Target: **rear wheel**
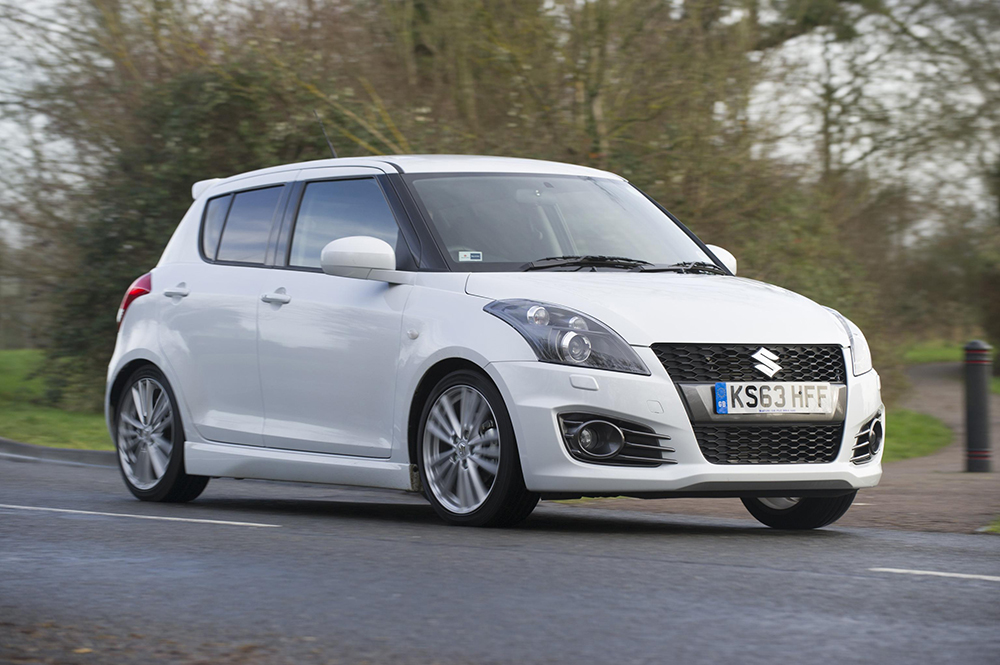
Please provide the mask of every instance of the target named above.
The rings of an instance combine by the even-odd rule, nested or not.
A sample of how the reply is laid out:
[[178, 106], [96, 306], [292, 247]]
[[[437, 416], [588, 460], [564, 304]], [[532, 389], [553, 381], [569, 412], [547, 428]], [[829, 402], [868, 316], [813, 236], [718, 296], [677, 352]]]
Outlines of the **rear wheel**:
[[166, 379], [159, 370], [150, 365], [135, 371], [124, 386], [116, 408], [115, 419], [115, 437], [119, 466], [126, 485], [133, 495], [142, 500], [165, 502], [185, 502], [195, 499], [207, 486], [209, 477], [188, 475], [184, 469], [184, 434], [175, 398]]
[[856, 491], [839, 497], [810, 497], [806, 498], [784, 497], [750, 497], [741, 499], [747, 509], [758, 521], [772, 528], [788, 530], [802, 530], [820, 528], [833, 523], [845, 514], [851, 505], [856, 495]]
[[540, 498], [525, 488], [511, 420], [498, 389], [487, 379], [474, 371], [460, 370], [447, 375], [435, 387], [424, 406], [418, 430], [418, 455], [421, 478], [427, 496], [438, 515], [451, 524], [473, 526], [510, 526], [527, 518]]

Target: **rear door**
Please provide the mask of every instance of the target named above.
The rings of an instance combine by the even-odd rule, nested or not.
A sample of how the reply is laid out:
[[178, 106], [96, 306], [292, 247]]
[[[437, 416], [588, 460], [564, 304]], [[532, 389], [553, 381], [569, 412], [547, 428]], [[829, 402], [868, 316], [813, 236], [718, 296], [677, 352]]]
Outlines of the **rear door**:
[[410, 269], [412, 258], [374, 169], [336, 170], [327, 173], [306, 171], [296, 208], [289, 207], [292, 216], [286, 244], [275, 260], [286, 267], [268, 272], [261, 295], [271, 301], [261, 304], [258, 317], [260, 369], [265, 407], [264, 440], [267, 447], [368, 457], [389, 457], [393, 438], [393, 396], [401, 338], [402, 310], [411, 287], [328, 275], [320, 270], [320, 252], [329, 241], [346, 236], [365, 235], [383, 239], [396, 249], [398, 268]]
[[239, 190], [210, 199], [206, 204], [199, 241], [200, 261], [162, 265], [156, 271], [157, 296], [162, 298], [160, 334], [162, 350], [180, 385], [178, 390], [190, 410], [193, 425], [206, 440], [257, 446], [263, 445], [263, 402], [257, 356], [257, 309], [265, 274], [271, 271], [264, 267], [276, 222], [287, 203], [289, 186], [285, 184], [296, 172], [286, 173], [244, 180]]

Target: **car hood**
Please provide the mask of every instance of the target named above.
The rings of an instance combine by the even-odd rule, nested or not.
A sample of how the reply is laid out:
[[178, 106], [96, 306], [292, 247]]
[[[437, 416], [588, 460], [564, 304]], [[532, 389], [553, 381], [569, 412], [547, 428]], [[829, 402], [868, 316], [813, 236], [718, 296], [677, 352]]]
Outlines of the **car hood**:
[[594, 317], [615, 330], [631, 345], [647, 346], [658, 342], [752, 344], [849, 344], [846, 333], [836, 317], [823, 307], [800, 295], [766, 283], [732, 276], [666, 273], [596, 272], [533, 272], [529, 273], [471, 273], [465, 286], [468, 294], [491, 299], [531, 299], [571, 308]]

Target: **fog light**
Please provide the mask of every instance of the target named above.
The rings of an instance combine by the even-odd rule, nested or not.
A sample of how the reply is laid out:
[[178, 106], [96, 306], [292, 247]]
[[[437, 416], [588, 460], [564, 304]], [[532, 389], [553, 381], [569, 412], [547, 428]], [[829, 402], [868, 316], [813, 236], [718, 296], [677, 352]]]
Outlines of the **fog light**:
[[882, 445], [884, 436], [883, 427], [880, 420], [876, 420], [871, 427], [871, 432], [869, 438], [869, 449], [872, 456], [876, 455], [879, 451]]
[[585, 362], [591, 356], [592, 346], [590, 340], [584, 335], [574, 332], [567, 332], [562, 337], [559, 344], [560, 354], [564, 360], [579, 364]]
[[595, 420], [583, 424], [577, 431], [575, 435], [576, 442], [582, 452], [589, 457], [598, 458], [608, 458], [617, 455], [623, 448], [625, 441], [624, 435], [620, 429], [609, 422]]

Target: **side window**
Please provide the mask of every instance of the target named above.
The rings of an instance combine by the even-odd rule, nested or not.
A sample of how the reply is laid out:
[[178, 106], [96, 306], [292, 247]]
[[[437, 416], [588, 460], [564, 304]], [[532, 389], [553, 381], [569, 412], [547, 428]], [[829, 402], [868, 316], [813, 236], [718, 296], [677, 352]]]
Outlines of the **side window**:
[[293, 233], [289, 259], [289, 266], [319, 268], [322, 249], [330, 242], [343, 237], [362, 235], [375, 237], [384, 240], [399, 253], [399, 229], [387, 202], [377, 182], [371, 178], [314, 182], [308, 184], [305, 189]]
[[279, 201], [283, 186], [278, 186], [238, 193], [234, 197], [223, 231], [216, 260], [258, 264], [264, 263], [275, 210]]
[[209, 200], [204, 215], [202, 235], [202, 247], [203, 255], [209, 260], [215, 260], [220, 237], [227, 213], [232, 199], [231, 194]]

